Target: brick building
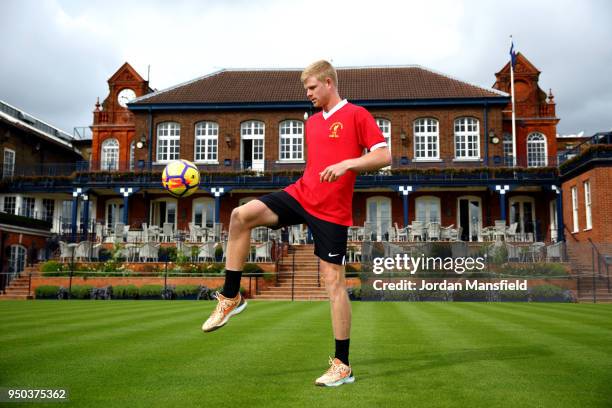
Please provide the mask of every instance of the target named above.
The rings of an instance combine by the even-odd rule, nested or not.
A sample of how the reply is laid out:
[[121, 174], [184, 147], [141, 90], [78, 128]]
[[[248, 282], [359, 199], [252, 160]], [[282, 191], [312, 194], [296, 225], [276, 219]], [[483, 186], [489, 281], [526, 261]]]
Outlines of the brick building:
[[[22, 271], [26, 263], [45, 257], [52, 228], [60, 229], [62, 221], [62, 211], [66, 206], [63, 202], [67, 200], [69, 209], [71, 190], [62, 191], [51, 188], [53, 180], [64, 178], [73, 173], [77, 164], [83, 160], [80, 150], [76, 148], [72, 136], [20, 109], [0, 100], [0, 148], [2, 152], [2, 177], [0, 181], [0, 265], [4, 273]], [[0, 289], [7, 283], [7, 276], [3, 274], [0, 278]], [[23, 183], [36, 185], [32, 188], [25, 187]]]
[[[301, 175], [306, 161], [303, 132], [305, 119], [314, 113], [299, 79], [300, 70], [223, 70], [153, 93], [147, 82], [127, 62], [108, 80], [109, 96], [95, 106], [92, 133], [91, 160], [69, 178], [47, 181], [65, 196], [63, 220], [70, 218], [70, 232], [110, 232], [118, 221], [139, 229], [143, 224], [160, 225], [170, 223], [185, 231], [190, 223], [209, 226], [219, 222], [227, 228], [231, 209], [251, 198], [283, 188]], [[516, 233], [527, 240], [557, 240], [563, 229], [560, 189], [557, 168], [555, 103], [538, 86], [539, 71], [520, 53], [516, 65], [517, 103], [516, 164], [513, 168], [511, 131], [508, 64], [497, 73], [493, 89], [483, 88], [419, 66], [338, 68], [340, 95], [370, 110], [390, 144], [394, 163], [379, 173], [358, 176], [353, 203], [354, 225], [370, 222], [376, 239], [388, 239], [394, 224], [404, 226], [415, 220], [434, 221], [462, 228], [461, 239], [468, 241], [483, 240], [483, 229], [502, 219], [509, 225], [516, 224]], [[195, 161], [202, 173], [201, 189], [191, 197], [176, 200], [161, 189], [160, 174], [167, 161], [179, 158]], [[21, 187], [33, 191], [45, 190], [40, 180], [22, 180]]]

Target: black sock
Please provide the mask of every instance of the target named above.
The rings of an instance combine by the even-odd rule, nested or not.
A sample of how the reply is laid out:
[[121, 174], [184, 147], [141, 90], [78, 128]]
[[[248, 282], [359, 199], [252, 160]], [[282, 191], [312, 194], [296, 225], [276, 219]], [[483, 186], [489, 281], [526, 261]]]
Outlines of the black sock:
[[225, 270], [225, 279], [224, 286], [221, 293], [224, 297], [233, 298], [237, 295], [240, 289], [240, 283], [241, 279], [242, 271], [237, 271]]
[[349, 347], [350, 339], [341, 340], [335, 339], [335, 358], [337, 358], [345, 364], [350, 366], [349, 361]]

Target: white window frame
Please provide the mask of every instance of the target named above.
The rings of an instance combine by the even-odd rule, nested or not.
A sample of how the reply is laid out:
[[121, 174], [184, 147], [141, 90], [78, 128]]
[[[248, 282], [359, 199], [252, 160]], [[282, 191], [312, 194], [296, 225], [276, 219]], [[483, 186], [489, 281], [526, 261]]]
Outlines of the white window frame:
[[155, 207], [159, 205], [158, 203], [162, 202], [166, 202], [165, 212], [164, 216], [167, 223], [170, 217], [171, 213], [174, 219], [173, 223], [175, 230], [178, 223], [178, 200], [173, 198], [160, 198], [158, 199], [151, 200], [150, 205], [150, 212], [149, 225], [158, 225], [159, 227], [163, 227], [163, 223], [161, 221], [161, 215], [158, 211], [160, 209]]
[[[15, 215], [17, 210], [17, 197], [13, 195], [7, 195], [2, 198], [2, 211], [8, 214], [10, 214]], [[14, 207], [10, 209], [11, 211], [9, 212], [6, 207], [7, 199], [12, 202], [12, 207]]]
[[279, 123], [279, 162], [304, 162], [304, 125], [302, 121], [296, 120], [285, 120]]
[[[54, 219], [55, 209], [55, 200], [53, 199], [46, 198], [42, 198], [41, 203], [41, 219], [49, 222], [53, 223]], [[45, 204], [50, 204], [51, 205], [47, 205]]]
[[136, 143], [137, 142], [133, 141], [130, 143], [129, 160], [129, 168], [130, 170], [134, 170], [135, 166], [135, 153]]
[[218, 143], [219, 127], [217, 123], [212, 121], [202, 121], [195, 124], [194, 161], [197, 163], [218, 164]]
[[[192, 207], [192, 224], [201, 227], [214, 227], [215, 221], [215, 200], [211, 198], [207, 197], [199, 198], [193, 200]], [[196, 221], [196, 212], [198, 205], [202, 205], [202, 222], [198, 224]]]
[[241, 136], [241, 163], [245, 161], [244, 157], [243, 140], [252, 140], [251, 152], [252, 154], [251, 165], [251, 169], [257, 171], [263, 171], [265, 167], [265, 124], [263, 121], [255, 120], [249, 120], [241, 123], [241, 128], [240, 132]]
[[454, 134], [455, 160], [462, 160], [471, 161], [480, 159], [480, 128], [478, 119], [471, 117], [463, 117], [455, 119], [454, 123]]
[[591, 196], [591, 191], [590, 180], [588, 180], [583, 182], [585, 202], [585, 213], [586, 225], [585, 230], [589, 230], [592, 229], [592, 219]]
[[[392, 200], [386, 196], [373, 196], [366, 199], [366, 220], [370, 223], [372, 230], [376, 235], [376, 241], [382, 241], [386, 234], [391, 234], [392, 220]], [[375, 206], [376, 214], [372, 214], [371, 207], [373, 203]], [[387, 210], [388, 214], [384, 214]], [[383, 216], [387, 215], [387, 217]]]
[[[20, 207], [18, 211], [18, 215], [19, 215], [31, 218], [35, 218], [36, 212], [36, 201], [35, 197], [26, 196], [22, 196], [21, 203]], [[26, 207], [27, 204], [27, 209]]]
[[14, 274], [18, 274], [24, 271], [25, 267], [27, 264], [27, 249], [22, 245], [16, 244], [10, 245], [10, 253], [8, 262], [9, 264], [9, 271]]
[[539, 132], [534, 132], [529, 134], [527, 138], [527, 167], [543, 167], [547, 166], [547, 160], [548, 156], [547, 151], [547, 141], [546, 137], [543, 133]]
[[119, 169], [119, 143], [117, 139], [113, 138], [110, 138], [103, 141], [101, 147], [101, 170], [113, 171]]
[[434, 118], [420, 118], [415, 120], [413, 124], [414, 142], [414, 161], [440, 161], [440, 148], [439, 125], [439, 121]]
[[[424, 222], [426, 224], [430, 222], [437, 222], [441, 223], [441, 201], [439, 197], [433, 196], [420, 196], [415, 199], [415, 220]], [[420, 209], [424, 206], [425, 212], [425, 218], [423, 219], [419, 217]], [[433, 207], [437, 207], [435, 209], [437, 212], [436, 216], [432, 219], [431, 211]]]
[[573, 231], [574, 233], [579, 232], [578, 205], [578, 197], [577, 186], [575, 186], [571, 188], [572, 210]]
[[174, 160], [178, 160], [180, 157], [180, 124], [176, 122], [162, 122], [157, 125], [156, 160], [159, 163], [167, 163]]
[[503, 139], [502, 143], [503, 149], [503, 155], [504, 165], [507, 166], [513, 166], [513, 160], [512, 158], [513, 154], [513, 150], [512, 135], [509, 133], [505, 132], [503, 135]]
[[3, 178], [8, 177], [14, 177], [15, 161], [16, 155], [15, 150], [8, 148], [4, 148], [3, 161], [3, 171], [2, 176]]

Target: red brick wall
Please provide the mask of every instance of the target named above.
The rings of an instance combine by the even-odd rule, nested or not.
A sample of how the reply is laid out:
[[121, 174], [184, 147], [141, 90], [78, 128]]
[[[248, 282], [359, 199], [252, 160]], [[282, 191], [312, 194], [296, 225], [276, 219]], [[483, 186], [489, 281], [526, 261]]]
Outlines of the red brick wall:
[[[202, 121], [215, 121], [219, 126], [219, 162], [223, 163], [223, 159], [240, 160], [240, 126], [243, 121], [256, 120], [265, 122], [265, 159], [271, 161], [279, 160], [279, 122], [289, 119], [303, 121], [304, 109], [268, 112], [262, 111], [218, 112], [189, 112], [155, 113], [153, 119], [153, 161], [155, 161], [157, 124], [169, 121], [178, 122], [181, 128], [180, 157], [189, 160], [194, 160], [195, 123]], [[485, 155], [485, 136], [491, 128], [500, 139], [502, 132], [502, 117], [501, 108], [490, 108], [488, 114], [488, 124], [485, 130], [484, 113], [483, 108], [447, 108], [393, 109], [368, 109], [375, 118], [384, 118], [391, 121], [392, 154], [396, 158], [405, 157], [414, 158], [413, 133], [413, 121], [419, 118], [432, 117], [439, 121], [440, 144], [440, 158], [451, 161], [454, 157], [454, 120], [459, 117], [468, 116], [476, 118], [480, 121], [481, 143], [481, 158]], [[136, 112], [135, 135], [149, 135], [148, 114]], [[489, 144], [489, 156], [502, 155], [502, 144]], [[148, 148], [136, 149], [136, 160], [148, 160]], [[230, 136], [232, 143], [229, 148], [225, 141], [226, 136]], [[403, 129], [408, 138], [403, 142], [400, 137]]]
[[[567, 233], [572, 236], [566, 238], [569, 240], [574, 239], [580, 241], [587, 241], [588, 238], [595, 242], [612, 242], [612, 167], [600, 167], [585, 172], [571, 179], [566, 181], [562, 184], [563, 194], [563, 203], [565, 223], [569, 231], [573, 231], [573, 218], [571, 188], [577, 186], [578, 206], [578, 225], [579, 229], [577, 233]], [[586, 212], [585, 208], [584, 181], [589, 181], [591, 190], [591, 199], [592, 229], [586, 230]]]

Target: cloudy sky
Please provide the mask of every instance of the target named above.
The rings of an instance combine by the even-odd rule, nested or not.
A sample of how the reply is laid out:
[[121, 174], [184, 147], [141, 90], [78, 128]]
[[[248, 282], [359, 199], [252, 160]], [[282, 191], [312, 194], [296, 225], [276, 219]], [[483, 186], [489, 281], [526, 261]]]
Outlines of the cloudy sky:
[[536, 0], [480, 1], [438, 0], [420, 1], [356, 0], [346, 1], [290, 0], [108, 1], [100, 2], [73, 0], [0, 0], [0, 99], [5, 101], [71, 133], [74, 126], [89, 126], [96, 97], [104, 98], [107, 94], [107, 79], [127, 60], [145, 78], [151, 65], [151, 86], [159, 90], [222, 68], [275, 67], [302, 67], [316, 59], [329, 58], [337, 66], [419, 64], [485, 87], [491, 87], [495, 79], [494, 74], [508, 61], [509, 35], [513, 33], [516, 49], [524, 54], [541, 71], [540, 86], [547, 91], [552, 87], [561, 121], [558, 128], [560, 134], [587, 133], [612, 129], [612, 25], [612, 1], [542, 1]]

